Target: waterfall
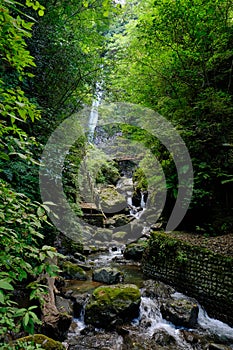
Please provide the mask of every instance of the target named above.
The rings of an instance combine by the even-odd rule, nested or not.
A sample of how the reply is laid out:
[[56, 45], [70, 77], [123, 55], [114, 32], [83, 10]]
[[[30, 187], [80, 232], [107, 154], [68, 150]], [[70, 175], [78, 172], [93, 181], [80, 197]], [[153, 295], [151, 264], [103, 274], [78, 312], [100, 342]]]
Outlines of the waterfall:
[[102, 96], [102, 92], [100, 83], [97, 83], [96, 86], [96, 98], [93, 100], [92, 105], [91, 111], [88, 124], [88, 140], [91, 144], [93, 141], [95, 129], [97, 125], [98, 121], [98, 108], [101, 102]]
[[143, 210], [146, 206], [145, 197], [145, 195], [142, 191], [141, 193], [141, 199], [140, 206]]

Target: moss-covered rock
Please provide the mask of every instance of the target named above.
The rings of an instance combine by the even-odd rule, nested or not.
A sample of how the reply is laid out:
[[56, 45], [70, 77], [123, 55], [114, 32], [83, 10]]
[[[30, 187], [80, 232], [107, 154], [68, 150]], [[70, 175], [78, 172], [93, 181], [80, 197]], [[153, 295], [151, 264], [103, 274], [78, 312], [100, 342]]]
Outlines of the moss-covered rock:
[[101, 205], [105, 213], [109, 212], [113, 213], [114, 212], [118, 212], [122, 210], [127, 206], [127, 202], [126, 201], [125, 196], [119, 193], [114, 186], [109, 186], [102, 188], [100, 191]]
[[106, 286], [98, 287], [93, 293], [89, 301], [86, 306], [85, 313], [85, 322], [101, 328], [113, 328], [117, 325], [129, 321], [138, 316], [139, 311], [140, 299], [140, 292], [137, 286], [132, 284], [118, 284], [120, 285]]
[[80, 267], [76, 264], [73, 263], [69, 261], [65, 261], [62, 265], [62, 272], [63, 276], [68, 279], [81, 280], [85, 280], [87, 279], [86, 272]]
[[120, 241], [118, 242], [123, 242], [125, 241], [128, 234], [128, 232], [124, 231], [118, 231], [112, 234], [114, 235], [112, 236], [113, 240]]
[[93, 238], [95, 241], [102, 242], [111, 242], [112, 240], [112, 231], [108, 229], [102, 228], [98, 228], [96, 231], [96, 232]]
[[65, 350], [65, 348], [63, 344], [48, 337], [42, 334], [34, 334], [36, 335], [32, 335], [21, 338], [18, 341], [25, 343], [28, 343], [39, 344], [46, 350]]
[[145, 241], [140, 241], [142, 242], [132, 243], [128, 244], [124, 252], [124, 256], [126, 259], [130, 259], [133, 260], [138, 261], [142, 259], [142, 256], [144, 251], [147, 246], [147, 242]]

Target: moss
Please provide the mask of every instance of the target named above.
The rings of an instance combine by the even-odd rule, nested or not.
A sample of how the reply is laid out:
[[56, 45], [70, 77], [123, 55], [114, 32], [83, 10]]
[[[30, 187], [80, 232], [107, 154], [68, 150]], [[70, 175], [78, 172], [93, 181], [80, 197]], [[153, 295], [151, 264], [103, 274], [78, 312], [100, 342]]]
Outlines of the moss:
[[66, 261], [62, 264], [63, 274], [68, 278], [72, 278], [77, 279], [86, 280], [86, 273], [82, 268], [75, 264], [70, 262], [71, 261]]
[[100, 328], [111, 328], [116, 326], [118, 322], [127, 322], [138, 316], [139, 311], [140, 299], [140, 292], [139, 288], [135, 285], [131, 284], [117, 284], [119, 285], [106, 286], [98, 287], [93, 293], [91, 298], [88, 302], [85, 309], [85, 322], [88, 324], [92, 324]]
[[61, 343], [50, 338], [42, 334], [34, 334], [36, 335], [32, 335], [28, 336], [18, 339], [18, 341], [28, 343], [39, 344], [46, 350], [65, 350], [65, 348]]
[[106, 286], [102, 286], [97, 288], [93, 293], [93, 296], [95, 300], [105, 304], [111, 303], [118, 300], [126, 300], [130, 299], [133, 302], [137, 301], [140, 297], [140, 292], [139, 290], [136, 286], [128, 284], [126, 285]]
[[124, 240], [124, 239], [128, 233], [124, 231], [119, 231], [113, 234], [113, 239]]

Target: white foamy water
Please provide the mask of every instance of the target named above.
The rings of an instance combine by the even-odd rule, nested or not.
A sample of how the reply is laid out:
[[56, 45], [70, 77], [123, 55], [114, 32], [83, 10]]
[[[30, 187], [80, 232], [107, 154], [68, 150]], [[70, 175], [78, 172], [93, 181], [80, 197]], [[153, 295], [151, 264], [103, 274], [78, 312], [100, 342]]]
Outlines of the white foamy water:
[[221, 337], [226, 337], [231, 340], [233, 341], [233, 330], [230, 326], [223, 322], [213, 318], [210, 318], [204, 309], [199, 305], [199, 307], [198, 324], [204, 329], [210, 332], [210, 333], [215, 334]]
[[[228, 325], [225, 323], [216, 319], [209, 317], [207, 313], [201, 305], [197, 303], [199, 308], [198, 320], [198, 324], [204, 329], [210, 333], [217, 335], [221, 337], [226, 337], [231, 340], [233, 341], [233, 328]], [[188, 299], [188, 297], [181, 293], [177, 292], [172, 295], [173, 298], [178, 299]]]
[[141, 297], [140, 313], [139, 320], [142, 325], [149, 324], [149, 327], [145, 328], [145, 332], [148, 336], [152, 336], [157, 330], [162, 330], [172, 336], [176, 341], [177, 345], [179, 345], [181, 349], [192, 350], [192, 348], [180, 335], [179, 329], [177, 329], [170, 323], [163, 319], [161, 314], [159, 305], [157, 301], [153, 299], [146, 297]]

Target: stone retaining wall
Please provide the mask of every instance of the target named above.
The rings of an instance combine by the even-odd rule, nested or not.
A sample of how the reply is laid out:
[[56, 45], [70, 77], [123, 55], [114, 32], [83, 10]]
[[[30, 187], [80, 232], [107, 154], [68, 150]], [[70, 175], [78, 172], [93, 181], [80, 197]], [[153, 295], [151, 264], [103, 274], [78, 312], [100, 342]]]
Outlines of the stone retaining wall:
[[175, 238], [175, 234], [171, 235], [156, 232], [152, 234], [149, 242], [149, 246], [144, 253], [142, 263], [144, 274], [152, 278], [156, 278], [174, 286], [177, 290], [195, 298], [204, 306], [210, 316], [221, 320], [233, 326], [233, 258], [214, 253], [204, 248], [191, 245]]

